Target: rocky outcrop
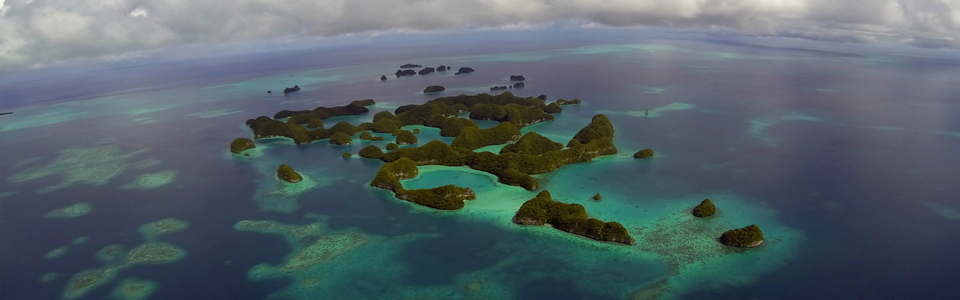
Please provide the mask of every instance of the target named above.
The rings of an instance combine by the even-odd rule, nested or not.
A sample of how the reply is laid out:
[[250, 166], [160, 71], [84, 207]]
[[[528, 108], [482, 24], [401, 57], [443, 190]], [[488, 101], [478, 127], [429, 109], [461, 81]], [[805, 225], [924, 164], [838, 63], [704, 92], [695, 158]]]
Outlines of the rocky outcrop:
[[249, 149], [255, 148], [253, 141], [247, 138], [237, 138], [232, 142], [230, 146], [230, 150], [232, 153], [239, 154], [243, 151]]
[[408, 64], [401, 65], [400, 68], [403, 69], [407, 69], [418, 68], [422, 67], [421, 65], [406, 63]]
[[511, 81], [523, 81], [525, 80], [524, 76], [520, 75], [511, 75], [510, 78]]
[[730, 246], [745, 248], [750, 248], [759, 246], [764, 240], [763, 234], [757, 225], [750, 225], [746, 227], [727, 231], [722, 234], [719, 240], [722, 244]]
[[296, 172], [288, 165], [283, 164], [279, 166], [277, 173], [278, 178], [291, 183], [296, 183], [302, 181], [302, 176]]
[[714, 204], [709, 199], [705, 199], [698, 205], [693, 209], [692, 213], [694, 216], [702, 218], [711, 216], [716, 213], [716, 208]]
[[380, 79], [382, 81], [386, 81], [387, 79], [388, 78], [384, 75], [382, 75]]
[[461, 66], [455, 74], [455, 75], [464, 74], [468, 74], [474, 72], [475, 70], [471, 68], [467, 67], [462, 67]]
[[412, 76], [417, 74], [417, 71], [406, 69], [408, 70], [397, 70], [397, 72], [395, 74], [396, 77], [407, 76]]
[[505, 90], [509, 88], [509, 86], [494, 86], [490, 88], [490, 91]]
[[444, 72], [448, 69], [447, 68], [445, 65], [441, 65], [437, 67], [436, 71], [439, 72]]
[[513, 84], [512, 88], [522, 88], [526, 85], [523, 82], [520, 82]]
[[435, 71], [435, 69], [431, 67], [427, 67], [425, 68], [424, 68], [417, 73], [420, 75], [426, 75], [431, 73]]
[[300, 87], [297, 85], [295, 85], [295, 86], [291, 88], [289, 87], [284, 89], [284, 94], [286, 94], [298, 91], [300, 90]]

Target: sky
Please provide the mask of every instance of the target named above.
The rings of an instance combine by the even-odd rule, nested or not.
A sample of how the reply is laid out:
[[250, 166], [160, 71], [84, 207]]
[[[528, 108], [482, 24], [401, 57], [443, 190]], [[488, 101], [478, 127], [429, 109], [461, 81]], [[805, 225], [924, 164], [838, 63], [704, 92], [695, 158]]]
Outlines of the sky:
[[677, 29], [762, 36], [777, 36], [836, 42], [892, 44], [930, 48], [960, 48], [960, 0], [558, 0], [189, 0], [0, 0], [0, 70], [52, 64], [73, 59], [94, 58], [122, 59], [146, 51], [186, 45], [212, 45], [243, 41], [311, 39], [356, 34], [397, 34], [430, 32], [440, 30], [465, 30], [488, 29], [521, 30], [565, 23], [586, 28], [624, 27]]

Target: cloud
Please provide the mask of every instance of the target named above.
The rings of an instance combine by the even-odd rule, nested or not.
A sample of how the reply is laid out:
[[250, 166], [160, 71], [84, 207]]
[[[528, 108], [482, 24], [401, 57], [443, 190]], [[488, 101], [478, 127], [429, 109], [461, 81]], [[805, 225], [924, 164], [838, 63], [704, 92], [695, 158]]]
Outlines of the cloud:
[[869, 43], [874, 42], [895, 43], [925, 47], [945, 47], [960, 48], [960, 0], [865, 0], [847, 1], [825, 0], [610, 0], [602, 1], [574, 0], [290, 0], [96, 0], [82, 1], [60, 0], [0, 0], [0, 68], [5, 68], [48, 63], [72, 58], [108, 55], [186, 44], [203, 44], [250, 40], [300, 38], [383, 31], [393, 32], [488, 28], [517, 29], [545, 26], [560, 20], [580, 19], [593, 26], [628, 26], [733, 30], [747, 34], [793, 37], [831, 41]]

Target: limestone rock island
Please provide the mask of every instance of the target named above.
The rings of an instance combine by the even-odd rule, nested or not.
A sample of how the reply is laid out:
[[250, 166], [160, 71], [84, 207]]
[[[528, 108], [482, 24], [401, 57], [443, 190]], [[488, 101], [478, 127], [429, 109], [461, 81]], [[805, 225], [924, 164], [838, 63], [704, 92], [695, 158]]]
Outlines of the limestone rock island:
[[284, 89], [284, 94], [286, 94], [294, 92], [301, 90], [300, 89], [298, 85], [293, 86], [295, 87], [289, 88], [289, 87]]
[[278, 168], [277, 175], [282, 180], [292, 183], [296, 183], [302, 181], [302, 176], [298, 173], [293, 170], [290, 166], [283, 164]]
[[423, 92], [426, 93], [433, 93], [443, 91], [446, 89], [442, 86], [436, 85], [426, 87]]
[[633, 155], [634, 158], [645, 159], [654, 156], [654, 151], [651, 149], [644, 149], [640, 151], [639, 151]]
[[524, 76], [520, 75], [511, 75], [510, 78], [511, 81], [523, 81], [525, 80]]
[[233, 153], [239, 154], [243, 151], [250, 149], [255, 148], [253, 141], [247, 138], [237, 138], [231, 143], [230, 147], [230, 151]]
[[743, 228], [728, 230], [722, 234], [719, 240], [722, 244], [732, 246], [744, 248], [750, 248], [759, 246], [764, 241], [764, 237], [761, 231], [757, 225], [750, 225]]
[[716, 213], [716, 208], [714, 204], [709, 199], [705, 199], [698, 205], [693, 209], [693, 215], [700, 218], [712, 216]]
[[633, 244], [634, 240], [619, 222], [605, 222], [598, 219], [588, 217], [584, 207], [579, 204], [571, 204], [554, 201], [548, 191], [544, 190], [532, 199], [524, 203], [513, 218], [513, 223], [524, 225], [537, 225], [550, 224], [556, 229], [587, 237], [599, 241], [608, 241], [626, 244]]

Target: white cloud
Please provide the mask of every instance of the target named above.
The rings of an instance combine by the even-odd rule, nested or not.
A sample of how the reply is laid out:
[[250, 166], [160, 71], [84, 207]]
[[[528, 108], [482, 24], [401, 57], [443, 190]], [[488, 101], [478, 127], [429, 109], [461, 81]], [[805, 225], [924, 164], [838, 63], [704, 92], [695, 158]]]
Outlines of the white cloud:
[[733, 30], [749, 34], [786, 36], [834, 41], [899, 43], [928, 47], [960, 47], [960, 0], [678, 0], [668, 1], [646, 0], [372, 0], [153, 0], [98, 0], [84, 1], [62, 0], [0, 0], [0, 68], [46, 63], [78, 57], [113, 55], [174, 45], [214, 43], [255, 39], [288, 39], [317, 37], [375, 31], [390, 32], [419, 32], [432, 30], [481, 27], [507, 29], [539, 28], [560, 20], [584, 20], [581, 26], [643, 26], [702, 29], [706, 31]]

